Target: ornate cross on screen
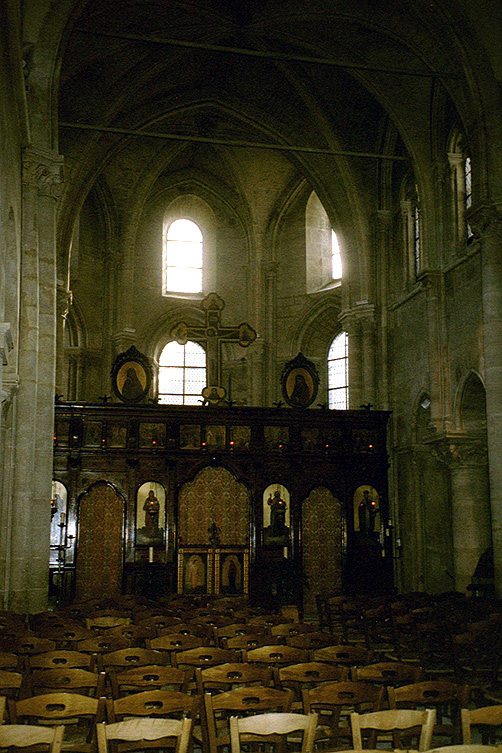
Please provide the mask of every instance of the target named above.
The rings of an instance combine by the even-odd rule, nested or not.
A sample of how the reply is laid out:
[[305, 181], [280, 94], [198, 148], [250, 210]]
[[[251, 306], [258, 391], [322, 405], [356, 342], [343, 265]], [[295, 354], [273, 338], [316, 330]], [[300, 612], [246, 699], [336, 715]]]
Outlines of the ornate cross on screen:
[[224, 399], [226, 395], [226, 391], [222, 384], [222, 359], [221, 346], [223, 342], [236, 343], [243, 347], [248, 347], [257, 337], [256, 331], [246, 323], [242, 323], [236, 326], [221, 326], [221, 313], [225, 306], [224, 300], [214, 292], [208, 295], [201, 303], [201, 307], [205, 312], [205, 324], [200, 326], [187, 324], [182, 321], [174, 327], [171, 333], [172, 337], [183, 346], [189, 340], [205, 343], [207, 355], [207, 385], [202, 392], [203, 399], [210, 403], [216, 403]]

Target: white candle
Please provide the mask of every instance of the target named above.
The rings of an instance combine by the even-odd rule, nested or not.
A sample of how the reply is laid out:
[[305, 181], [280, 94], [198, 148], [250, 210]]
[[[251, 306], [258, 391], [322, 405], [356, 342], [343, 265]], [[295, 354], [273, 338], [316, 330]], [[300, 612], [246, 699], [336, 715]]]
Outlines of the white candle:
[[148, 559], [149, 563], [153, 563], [154, 559], [154, 550], [153, 546], [150, 546], [148, 550]]
[[64, 526], [65, 520], [65, 513], [61, 513], [60, 522], [62, 526]]

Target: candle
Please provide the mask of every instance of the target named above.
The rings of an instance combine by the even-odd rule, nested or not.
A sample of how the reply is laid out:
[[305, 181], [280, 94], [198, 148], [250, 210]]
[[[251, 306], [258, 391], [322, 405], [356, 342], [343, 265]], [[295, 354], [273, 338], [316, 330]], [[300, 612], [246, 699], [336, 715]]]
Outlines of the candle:
[[154, 550], [153, 546], [150, 546], [148, 550], [148, 559], [149, 563], [153, 563], [154, 555]]
[[62, 526], [64, 526], [65, 522], [65, 513], [61, 513], [60, 520], [61, 527]]

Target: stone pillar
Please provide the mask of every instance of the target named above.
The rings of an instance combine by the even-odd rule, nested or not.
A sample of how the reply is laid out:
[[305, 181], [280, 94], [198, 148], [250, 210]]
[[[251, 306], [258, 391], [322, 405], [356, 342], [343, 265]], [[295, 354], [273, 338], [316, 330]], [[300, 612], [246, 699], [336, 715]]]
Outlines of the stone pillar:
[[347, 334], [348, 338], [348, 355], [349, 409], [359, 409], [362, 402], [362, 340], [360, 322], [351, 310], [340, 313], [339, 320], [342, 327]]
[[389, 380], [388, 357], [388, 302], [387, 289], [389, 270], [389, 249], [391, 245], [391, 213], [387, 210], [378, 210], [375, 215], [374, 222], [375, 242], [378, 276], [378, 293], [380, 338], [377, 347], [378, 378], [375, 385], [376, 393], [376, 402], [379, 408], [389, 410]]
[[480, 441], [459, 438], [450, 440], [446, 439], [433, 449], [435, 456], [447, 464], [450, 470], [452, 509], [452, 521], [454, 560], [455, 590], [464, 592], [471, 581], [476, 566], [481, 555], [491, 544], [490, 499], [486, 448]]
[[58, 281], [57, 292], [56, 344], [56, 393], [64, 397], [68, 397], [67, 390], [68, 385], [65, 381], [65, 343], [64, 341], [66, 320], [72, 300], [72, 293]]
[[9, 323], [0, 322], [0, 395], [3, 403], [3, 367], [8, 365], [8, 357], [10, 352], [13, 348], [13, 344], [10, 326]]
[[270, 405], [277, 399], [282, 399], [276, 397], [278, 380], [277, 375], [277, 365], [276, 356], [277, 352], [276, 333], [276, 301], [277, 297], [276, 293], [278, 264], [275, 262], [267, 262], [263, 266], [265, 281], [265, 337], [266, 341], [265, 356], [266, 363], [265, 374], [266, 378], [265, 389], [265, 400], [264, 405]]
[[502, 213], [493, 206], [483, 206], [469, 212], [467, 218], [473, 232], [481, 247], [482, 296], [484, 352], [487, 422], [487, 435], [493, 547], [495, 571], [495, 584], [497, 595], [502, 598], [502, 455], [500, 438], [502, 434]]
[[439, 271], [430, 269], [420, 273], [419, 280], [425, 291], [426, 297], [427, 321], [427, 333], [429, 368], [429, 384], [431, 403], [431, 425], [438, 431], [443, 428], [443, 417], [445, 413], [445, 406], [442, 373], [443, 365], [448, 363], [444, 351], [447, 346], [442, 343], [441, 314], [441, 275]]
[[28, 148], [23, 152], [23, 211], [21, 296], [19, 326], [19, 386], [16, 408], [15, 445], [12, 491], [12, 516], [10, 562], [10, 580], [6, 585], [5, 601], [10, 609], [21, 611], [39, 611], [46, 608], [48, 585], [48, 557], [50, 537], [50, 499], [52, 478], [56, 345], [56, 202], [62, 170], [62, 158], [51, 152]]
[[361, 323], [362, 337], [362, 353], [363, 375], [363, 402], [375, 406], [375, 379], [376, 357], [375, 327], [374, 306], [367, 304], [359, 313]]

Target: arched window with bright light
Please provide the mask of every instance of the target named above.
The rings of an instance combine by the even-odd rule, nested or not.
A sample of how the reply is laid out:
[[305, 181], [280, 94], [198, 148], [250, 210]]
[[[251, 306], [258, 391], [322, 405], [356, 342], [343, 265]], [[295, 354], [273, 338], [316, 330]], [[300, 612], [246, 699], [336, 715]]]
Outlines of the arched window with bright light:
[[166, 228], [164, 238], [164, 267], [163, 271], [164, 293], [200, 293], [203, 289], [203, 235], [198, 225], [193, 221], [186, 219], [177, 219]]
[[337, 236], [334, 230], [332, 230], [331, 233], [332, 267], [332, 276], [333, 280], [338, 280], [342, 278], [342, 270], [341, 255], [339, 246]]
[[341, 332], [332, 342], [328, 354], [328, 404], [330, 409], [348, 409], [348, 340], [346, 332]]
[[165, 346], [160, 355], [159, 360], [158, 387], [158, 403], [185, 405], [199, 405], [202, 400], [201, 393], [207, 382], [206, 375], [206, 352], [199, 344], [189, 340], [184, 346], [175, 341], [171, 341]]

